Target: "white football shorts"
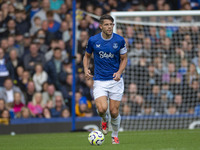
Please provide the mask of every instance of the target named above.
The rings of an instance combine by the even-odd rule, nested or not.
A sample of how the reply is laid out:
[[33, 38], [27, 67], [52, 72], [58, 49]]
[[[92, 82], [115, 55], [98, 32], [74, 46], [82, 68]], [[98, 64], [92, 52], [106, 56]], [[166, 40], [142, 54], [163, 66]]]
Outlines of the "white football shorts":
[[94, 99], [98, 99], [97, 98], [102, 96], [106, 96], [111, 99], [113, 100], [120, 101], [121, 101], [123, 95], [124, 89], [124, 82], [122, 77], [119, 81], [112, 80], [102, 81], [98, 80], [94, 80], [93, 89], [93, 91]]

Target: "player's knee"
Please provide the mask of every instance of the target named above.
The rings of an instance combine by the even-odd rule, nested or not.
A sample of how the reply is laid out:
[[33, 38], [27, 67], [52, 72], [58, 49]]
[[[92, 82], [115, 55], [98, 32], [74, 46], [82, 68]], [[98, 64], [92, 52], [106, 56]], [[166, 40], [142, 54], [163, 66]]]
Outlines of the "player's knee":
[[112, 118], [116, 118], [118, 116], [119, 112], [117, 109], [112, 109], [111, 111], [110, 109], [110, 114]]
[[98, 107], [98, 112], [100, 116], [105, 114], [107, 110], [107, 109], [102, 107]]

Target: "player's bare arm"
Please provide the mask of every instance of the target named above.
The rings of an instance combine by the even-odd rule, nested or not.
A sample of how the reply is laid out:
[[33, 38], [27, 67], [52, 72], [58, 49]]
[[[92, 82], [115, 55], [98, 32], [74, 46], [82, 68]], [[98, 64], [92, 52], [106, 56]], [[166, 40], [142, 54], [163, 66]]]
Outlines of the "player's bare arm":
[[119, 81], [122, 73], [123, 73], [124, 70], [127, 64], [127, 53], [126, 53], [122, 55], [120, 55], [120, 58], [121, 60], [119, 70], [117, 72], [113, 74], [113, 78], [115, 81]]
[[88, 79], [88, 80], [94, 76], [92, 75], [90, 70], [89, 69], [89, 65], [91, 57], [91, 54], [90, 54], [86, 52], [85, 53], [85, 57], [84, 55], [83, 61], [84, 71], [86, 79]]

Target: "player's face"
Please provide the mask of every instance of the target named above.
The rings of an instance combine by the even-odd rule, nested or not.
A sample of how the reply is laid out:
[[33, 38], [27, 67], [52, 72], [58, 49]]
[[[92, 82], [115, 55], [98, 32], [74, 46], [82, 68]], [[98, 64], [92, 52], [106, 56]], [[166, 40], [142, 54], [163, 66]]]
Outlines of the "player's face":
[[112, 35], [113, 31], [113, 27], [114, 25], [112, 21], [107, 19], [106, 18], [103, 22], [103, 24], [100, 24], [100, 28], [105, 35], [108, 36]]

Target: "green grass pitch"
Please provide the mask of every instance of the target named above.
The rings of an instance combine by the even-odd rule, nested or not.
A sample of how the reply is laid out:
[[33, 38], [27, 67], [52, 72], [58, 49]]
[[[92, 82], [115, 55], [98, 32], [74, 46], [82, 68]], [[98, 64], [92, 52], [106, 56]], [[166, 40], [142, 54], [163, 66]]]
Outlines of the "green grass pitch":
[[120, 145], [111, 145], [111, 139], [110, 134], [105, 136], [105, 142], [100, 146], [94, 146], [90, 145], [87, 139], [89, 132], [60, 133], [50, 134], [27, 134], [11, 136], [12, 135], [0, 135], [0, 150], [95, 150], [153, 150], [200, 150], [200, 129], [194, 130], [166, 130], [144, 131], [135, 131], [119, 132]]

